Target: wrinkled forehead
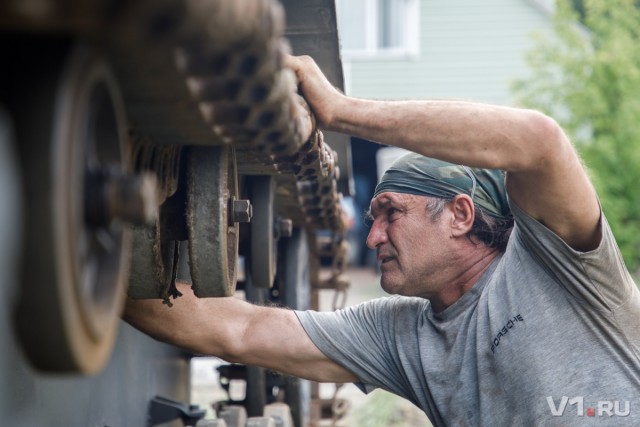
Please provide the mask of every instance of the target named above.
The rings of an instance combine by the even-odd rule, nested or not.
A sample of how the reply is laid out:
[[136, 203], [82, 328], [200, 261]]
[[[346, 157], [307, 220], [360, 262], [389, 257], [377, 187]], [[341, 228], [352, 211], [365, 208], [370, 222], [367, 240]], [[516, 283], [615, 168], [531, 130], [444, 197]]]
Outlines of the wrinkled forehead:
[[374, 214], [390, 207], [394, 207], [398, 208], [403, 207], [408, 207], [420, 204], [421, 205], [426, 203], [431, 197], [427, 196], [395, 192], [383, 192], [373, 197], [370, 204], [370, 212]]

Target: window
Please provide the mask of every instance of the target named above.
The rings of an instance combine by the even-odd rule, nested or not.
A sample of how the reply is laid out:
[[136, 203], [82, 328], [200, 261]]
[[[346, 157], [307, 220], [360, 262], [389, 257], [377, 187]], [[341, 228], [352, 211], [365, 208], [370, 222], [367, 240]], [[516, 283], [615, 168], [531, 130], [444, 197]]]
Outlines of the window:
[[392, 57], [412, 55], [418, 55], [418, 0], [336, 0], [338, 27], [342, 52], [346, 58], [391, 56]]

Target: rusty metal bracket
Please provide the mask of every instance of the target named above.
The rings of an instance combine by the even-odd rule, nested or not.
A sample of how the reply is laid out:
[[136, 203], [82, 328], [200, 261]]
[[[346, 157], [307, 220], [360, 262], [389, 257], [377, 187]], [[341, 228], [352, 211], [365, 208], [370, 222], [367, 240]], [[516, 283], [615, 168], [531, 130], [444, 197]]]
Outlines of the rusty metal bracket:
[[156, 396], [149, 402], [147, 420], [147, 427], [151, 427], [179, 419], [187, 426], [194, 425], [206, 415], [206, 410], [202, 410], [196, 405], [191, 405], [183, 403], [159, 396]]

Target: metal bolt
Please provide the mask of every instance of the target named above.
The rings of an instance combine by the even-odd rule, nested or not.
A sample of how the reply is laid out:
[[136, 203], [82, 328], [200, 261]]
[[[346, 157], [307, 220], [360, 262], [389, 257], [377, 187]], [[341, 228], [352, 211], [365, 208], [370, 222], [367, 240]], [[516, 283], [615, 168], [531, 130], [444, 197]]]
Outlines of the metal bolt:
[[107, 181], [105, 194], [107, 203], [108, 216], [111, 218], [117, 218], [125, 222], [135, 225], [150, 225], [154, 223], [158, 215], [158, 185], [156, 176], [152, 173], [147, 172], [138, 175], [128, 174], [112, 177]]
[[142, 225], [154, 223], [158, 215], [158, 190], [157, 179], [153, 173], [129, 174], [107, 169], [88, 173], [85, 177], [85, 218], [90, 225], [97, 226], [107, 226], [114, 218], [133, 225]]
[[232, 214], [233, 222], [244, 223], [250, 222], [253, 214], [252, 206], [249, 200], [243, 200], [245, 199], [237, 200], [234, 199], [232, 202]]
[[276, 238], [285, 237], [291, 237], [293, 230], [293, 224], [291, 219], [287, 218], [277, 218], [275, 225], [275, 232]]

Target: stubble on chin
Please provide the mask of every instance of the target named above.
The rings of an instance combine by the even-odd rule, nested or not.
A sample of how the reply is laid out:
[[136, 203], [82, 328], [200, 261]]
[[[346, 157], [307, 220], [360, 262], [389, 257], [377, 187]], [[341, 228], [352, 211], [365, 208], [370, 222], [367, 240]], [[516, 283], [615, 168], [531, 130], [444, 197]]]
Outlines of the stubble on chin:
[[397, 277], [395, 281], [390, 273], [382, 273], [380, 280], [380, 285], [383, 290], [387, 293], [391, 295], [396, 295], [401, 293], [399, 291], [401, 287], [397, 282]]

